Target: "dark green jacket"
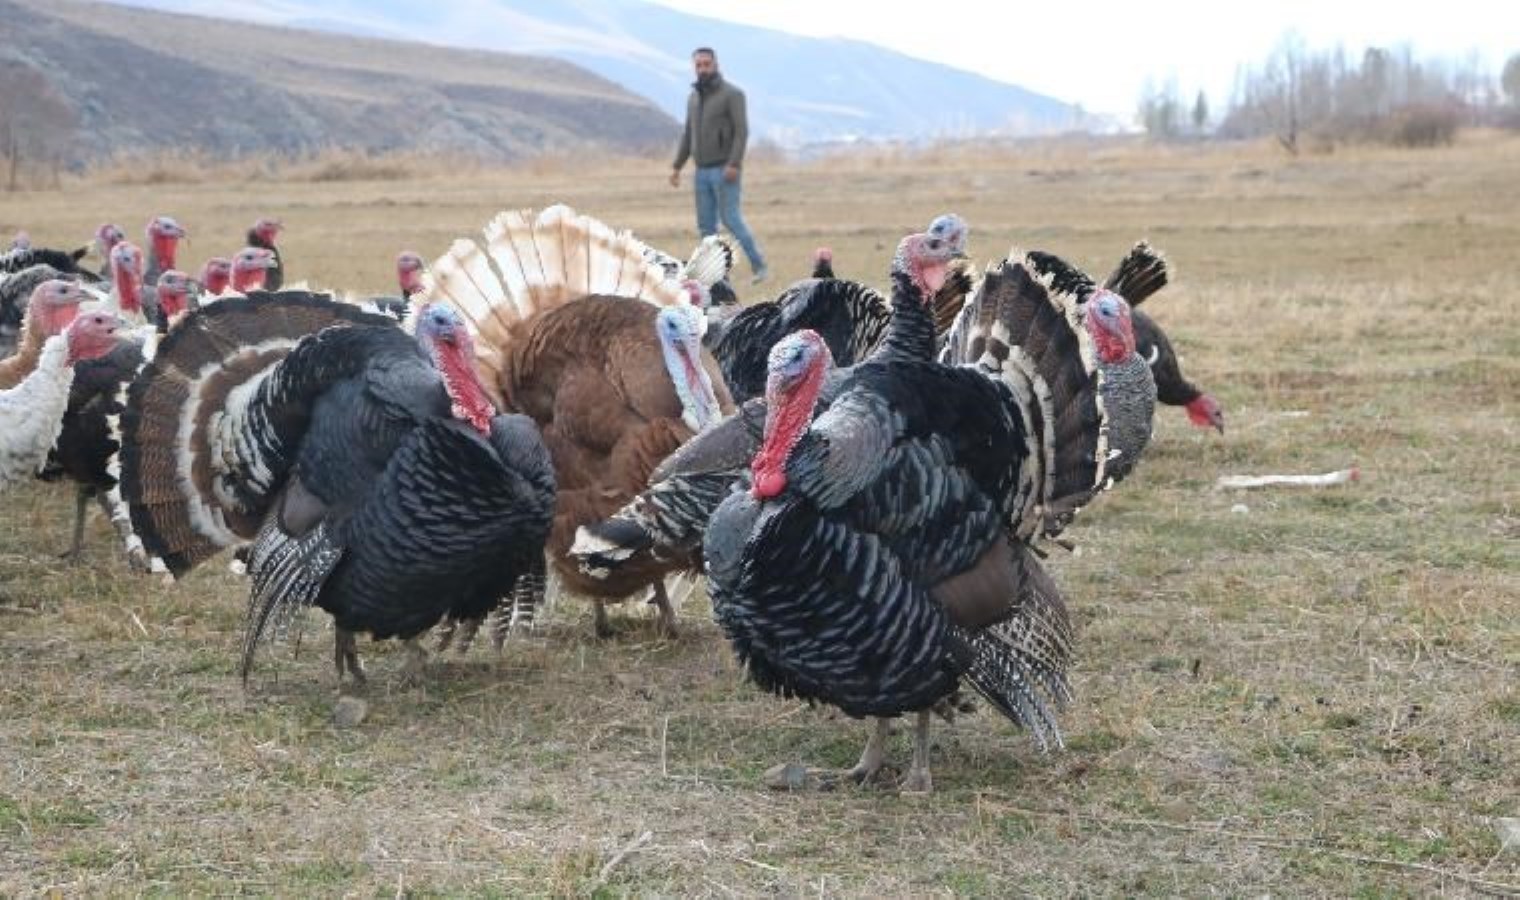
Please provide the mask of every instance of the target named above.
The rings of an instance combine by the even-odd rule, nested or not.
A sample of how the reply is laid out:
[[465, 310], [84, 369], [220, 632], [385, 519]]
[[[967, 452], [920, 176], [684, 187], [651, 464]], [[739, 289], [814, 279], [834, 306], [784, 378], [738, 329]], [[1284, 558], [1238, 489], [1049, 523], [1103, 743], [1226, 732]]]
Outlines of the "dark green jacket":
[[689, 158], [693, 158], [698, 167], [741, 165], [747, 142], [747, 119], [745, 95], [739, 88], [727, 82], [719, 74], [705, 89], [694, 86], [689, 98], [686, 122], [672, 168], [679, 170]]

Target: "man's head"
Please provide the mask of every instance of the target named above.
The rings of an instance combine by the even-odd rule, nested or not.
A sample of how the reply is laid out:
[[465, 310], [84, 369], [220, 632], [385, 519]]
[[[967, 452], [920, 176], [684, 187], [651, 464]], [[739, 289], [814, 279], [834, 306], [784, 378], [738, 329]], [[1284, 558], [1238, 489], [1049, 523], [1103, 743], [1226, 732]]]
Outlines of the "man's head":
[[715, 51], [708, 47], [700, 47], [693, 51], [692, 57], [695, 74], [699, 84], [708, 84], [719, 73], [719, 69]]

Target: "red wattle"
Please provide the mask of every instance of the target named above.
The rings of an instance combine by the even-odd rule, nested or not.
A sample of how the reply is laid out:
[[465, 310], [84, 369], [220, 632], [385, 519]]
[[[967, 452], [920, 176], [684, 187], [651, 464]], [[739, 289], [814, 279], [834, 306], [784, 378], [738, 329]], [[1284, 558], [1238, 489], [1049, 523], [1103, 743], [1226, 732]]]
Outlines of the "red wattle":
[[786, 488], [786, 479], [783, 473], [779, 471], [754, 472], [754, 483], [752, 489], [752, 496], [758, 499], [769, 499], [780, 494]]
[[158, 263], [159, 271], [177, 268], [176, 264], [177, 244], [178, 239], [171, 236], [154, 236], [153, 241], [153, 247]]

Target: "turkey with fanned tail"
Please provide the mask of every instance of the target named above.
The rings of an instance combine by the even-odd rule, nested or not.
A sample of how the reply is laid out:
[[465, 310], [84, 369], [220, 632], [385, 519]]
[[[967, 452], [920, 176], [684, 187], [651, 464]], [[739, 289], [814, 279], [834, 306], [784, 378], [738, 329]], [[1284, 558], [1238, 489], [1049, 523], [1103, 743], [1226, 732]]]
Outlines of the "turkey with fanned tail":
[[[553, 461], [559, 496], [547, 549], [563, 588], [592, 600], [597, 633], [609, 633], [604, 604], [651, 593], [662, 631], [674, 630], [674, 613], [662, 583], [671, 566], [657, 559], [623, 569], [615, 579], [590, 579], [566, 558], [576, 528], [609, 515], [647, 486], [649, 474], [671, 451], [734, 408], [715, 362], [701, 343], [707, 321], [688, 293], [706, 267], [677, 282], [649, 258], [648, 248], [631, 236], [561, 205], [542, 211], [503, 212], [484, 228], [484, 244], [462, 239], [430, 267], [424, 299], [451, 305], [469, 322], [478, 343], [477, 361], [486, 384], [508, 409], [526, 414], [538, 423]], [[538, 598], [518, 595], [513, 601], [521, 613]]]
[[241, 669], [245, 680], [261, 639], [307, 605], [317, 605], [335, 617], [337, 674], [362, 681], [354, 633], [403, 638], [412, 652], [405, 674], [416, 678], [424, 657], [414, 638], [445, 615], [483, 615], [542, 552], [554, 501], [554, 480], [534, 423], [519, 415], [496, 415], [474, 371], [471, 336], [451, 309], [424, 305], [417, 310], [415, 338], [385, 319], [324, 297], [297, 292], [223, 299], [190, 315], [160, 342], [156, 354], [130, 386], [120, 424], [119, 492], [140, 548], [178, 575], [225, 547], [253, 541], [248, 565], [252, 584]]
[[1032, 551], [1031, 536], [1048, 533], [1129, 468], [1142, 448], [1113, 430], [1108, 410], [1115, 401], [1142, 405], [1155, 395], [1146, 366], [1135, 356], [1126, 303], [1111, 293], [1078, 306], [1069, 295], [1053, 295], [1022, 263], [1009, 263], [989, 272], [946, 349], [952, 366], [915, 359], [858, 365], [823, 413], [813, 416], [831, 367], [827, 347], [815, 333], [801, 332], [780, 341], [770, 356], [763, 443], [751, 463], [748, 488], [729, 495], [714, 513], [703, 543], [714, 614], [755, 683], [775, 693], [831, 703], [853, 716], [879, 719], [852, 776], [868, 778], [885, 763], [886, 719], [913, 711], [918, 717], [912, 762], [903, 789], [929, 791], [929, 724], [931, 710], [965, 679], [1011, 721], [1029, 730], [1041, 747], [1061, 744], [1055, 709], [1070, 698], [1066, 677], [1074, 641], [1064, 601]]
[[[737, 413], [693, 438], [662, 463], [652, 476], [650, 486], [612, 516], [583, 526], [571, 551], [581, 568], [593, 577], [613, 577], [626, 566], [647, 565], [652, 558], [689, 570], [699, 569], [702, 531], [734, 480], [741, 476], [760, 443], [767, 408], [763, 396], [746, 401]], [[899, 244], [892, 263], [892, 308], [862, 365], [895, 360], [932, 360], [937, 339], [931, 311], [932, 303], [965, 272], [958, 268], [959, 242], [925, 233], [906, 236]], [[844, 367], [829, 374], [823, 401], [825, 405], [847, 382], [854, 367]]]
[[[1225, 423], [1223, 408], [1217, 399], [1194, 384], [1182, 373], [1180, 360], [1167, 334], [1153, 318], [1138, 308], [1145, 300], [1165, 286], [1170, 279], [1170, 267], [1161, 253], [1144, 241], [1136, 244], [1104, 282], [1103, 287], [1123, 296], [1131, 305], [1137, 351], [1150, 365], [1157, 390], [1157, 401], [1167, 405], [1183, 407], [1191, 423], [1199, 428], [1212, 428], [1223, 435]], [[1084, 299], [1097, 289], [1097, 285], [1083, 273], [1051, 254], [1032, 251], [1029, 258], [1038, 270], [1051, 276], [1055, 288], [1069, 291]]]

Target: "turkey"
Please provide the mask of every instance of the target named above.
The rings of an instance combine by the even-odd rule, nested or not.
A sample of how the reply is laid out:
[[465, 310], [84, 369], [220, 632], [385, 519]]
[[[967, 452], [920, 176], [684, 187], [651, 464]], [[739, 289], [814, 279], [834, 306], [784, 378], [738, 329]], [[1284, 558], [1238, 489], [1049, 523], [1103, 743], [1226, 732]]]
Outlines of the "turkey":
[[284, 283], [283, 259], [275, 242], [284, 225], [278, 220], [261, 216], [249, 229], [246, 236], [246, 245], [268, 250], [272, 255], [272, 264], [267, 271], [263, 288], [270, 291], [279, 291]]
[[418, 308], [415, 338], [390, 321], [316, 294], [287, 292], [223, 299], [191, 315], [164, 337], [154, 358], [132, 383], [120, 422], [119, 490], [136, 539], [176, 577], [223, 548], [253, 540], [248, 566], [252, 584], [241, 666], [245, 684], [259, 643], [305, 607], [316, 604], [334, 617], [337, 676], [365, 681], [354, 640], [357, 632], [404, 640], [410, 652], [404, 675], [419, 677], [424, 658], [415, 638], [445, 615], [481, 615], [512, 588], [519, 574], [541, 556], [553, 506], [554, 484], [548, 455], [531, 420], [517, 415], [496, 415], [474, 370], [471, 337], [453, 310], [428, 304]]
[[[1217, 400], [1194, 385], [1182, 374], [1179, 360], [1165, 331], [1137, 306], [1168, 283], [1170, 272], [1164, 257], [1146, 242], [1137, 243], [1105, 281], [1103, 286], [1125, 297], [1132, 307], [1133, 325], [1138, 353], [1150, 363], [1157, 390], [1157, 400], [1164, 404], [1184, 407], [1190, 421], [1196, 426], [1224, 432], [1224, 413]], [[1084, 296], [1097, 286], [1082, 273], [1068, 266], [1053, 255], [1035, 252], [1030, 255], [1036, 266], [1052, 275], [1057, 285]]]
[[212, 257], [204, 263], [198, 278], [201, 292], [210, 297], [217, 297], [227, 292], [230, 286], [233, 267], [233, 261], [225, 257]]
[[111, 251], [112, 279], [108, 302], [110, 309], [132, 325], [140, 325], [148, 321], [151, 310], [144, 304], [151, 302], [145, 290], [143, 253], [137, 246], [125, 240], [116, 244]]
[[385, 295], [371, 296], [350, 296], [340, 297], [343, 301], [353, 303], [370, 311], [386, 315], [398, 321], [406, 321], [410, 310], [409, 300], [425, 289], [425, 263], [419, 255], [412, 251], [403, 251], [396, 257], [396, 272], [399, 290], [399, 294], [392, 296]]
[[117, 483], [109, 470], [109, 462], [119, 448], [108, 420], [122, 411], [121, 392], [144, 363], [143, 346], [139, 340], [119, 337], [115, 348], [98, 358], [76, 363], [59, 436], [39, 476], [46, 481], [71, 480], [77, 485], [75, 515], [70, 548], [60, 556], [75, 562], [81, 561], [86, 516], [90, 499], [98, 501], [109, 519], [114, 519], [114, 512], [106, 501], [107, 492]]
[[0, 277], [12, 275], [38, 265], [49, 265], [62, 274], [94, 278], [91, 272], [79, 266], [79, 262], [88, 252], [88, 246], [71, 251], [35, 247], [15, 248], [0, 254]]
[[703, 315], [689, 304], [686, 290], [646, 257], [643, 243], [562, 205], [534, 214], [530, 211], [502, 213], [485, 227], [485, 248], [470, 240], [457, 241], [431, 268], [432, 284], [424, 298], [453, 305], [471, 325], [482, 348], [478, 360], [488, 385], [500, 396], [504, 407], [530, 416], [540, 427], [553, 460], [559, 494], [548, 550], [563, 587], [592, 599], [598, 635], [609, 633], [604, 605], [652, 589], [662, 631], [674, 629], [674, 614], [662, 584], [668, 565], [628, 566], [614, 579], [588, 578], [566, 558], [575, 529], [611, 514], [646, 486], [650, 472], [685, 440], [733, 408], [715, 361], [702, 346]]
[[18, 230], [13, 237], [9, 249], [12, 250], [23, 250], [30, 249], [32, 245], [31, 239], [29, 233], [24, 230]]
[[97, 228], [94, 240], [94, 248], [102, 260], [98, 275], [101, 280], [109, 281], [112, 276], [111, 250], [119, 243], [126, 239], [124, 233], [120, 227], [112, 223], [104, 223]]
[[714, 614], [753, 682], [770, 692], [833, 704], [852, 716], [878, 718], [852, 777], [869, 779], [884, 763], [888, 718], [917, 713], [912, 763], [902, 789], [929, 791], [929, 714], [965, 680], [1010, 720], [1028, 730], [1042, 748], [1062, 743], [1054, 710], [1071, 698], [1067, 681], [1073, 638], [1063, 598], [1040, 566], [1029, 540], [1051, 529], [1053, 510], [1066, 518], [1131, 469], [1145, 443], [1111, 427], [1113, 402], [1139, 407], [1155, 401], [1148, 368], [1135, 352], [1126, 303], [1107, 291], [1079, 305], [1071, 295], [1052, 294], [1023, 263], [1006, 263], [987, 274], [948, 351], [952, 365], [910, 360], [860, 365], [821, 415], [813, 416], [831, 364], [826, 344], [814, 332], [799, 332], [778, 343], [770, 358], [763, 443], [751, 463], [748, 488], [729, 495], [714, 513], [703, 543]]
[[75, 317], [82, 303], [93, 300], [94, 296], [77, 283], [59, 278], [53, 278], [37, 284], [26, 303], [24, 319], [14, 353], [0, 362], [0, 389], [14, 388], [36, 370], [44, 354], [45, 342], [63, 331]]
[[814, 267], [810, 276], [815, 279], [832, 279], [836, 277], [833, 267], [833, 251], [828, 247], [820, 247], [815, 250], [814, 259]]
[[12, 274], [0, 275], [0, 358], [8, 356], [15, 351], [22, 327], [26, 317], [29, 299], [40, 284], [50, 280], [80, 281], [84, 276], [63, 272], [48, 264], [37, 264]]
[[176, 268], [178, 242], [189, 234], [171, 216], [159, 215], [150, 220], [145, 229], [148, 246], [146, 263], [141, 272], [143, 284], [150, 287], [156, 285], [159, 277], [163, 271]]
[[688, 259], [684, 262], [669, 254], [646, 245], [640, 245], [645, 259], [663, 269], [667, 281], [680, 284], [690, 281], [700, 286], [700, 291], [693, 296], [693, 303], [705, 312], [709, 323], [703, 344], [713, 350], [727, 323], [741, 308], [729, 280], [733, 264], [733, 251], [725, 239], [718, 235], [708, 235], [701, 240]]
[[[760, 443], [766, 407], [762, 397], [744, 403], [739, 413], [691, 440], [662, 464], [653, 475], [651, 486], [610, 518], [587, 525], [578, 535], [572, 552], [589, 574], [604, 577], [618, 573], [625, 565], [649, 565], [651, 557], [689, 570], [700, 566], [701, 537], [711, 515], [750, 460]], [[892, 313], [863, 364], [901, 359], [930, 361], [937, 341], [929, 306], [950, 282], [964, 274], [955, 265], [960, 252], [953, 242], [917, 233], [901, 240], [892, 264]], [[841, 368], [832, 373], [825, 400], [847, 382], [855, 368]]]
[[[806, 279], [791, 286], [774, 300], [750, 305], [733, 316], [714, 350], [736, 403], [762, 395], [766, 377], [765, 361], [772, 346], [789, 332], [806, 328], [816, 331], [825, 339], [838, 366], [850, 366], [864, 358], [882, 339], [894, 309], [873, 289], [860, 283], [831, 277]], [[972, 287], [971, 278], [958, 266], [936, 294], [935, 309], [943, 305], [958, 310]], [[957, 253], [964, 253], [967, 230], [959, 217], [948, 215], [936, 220], [944, 233], [930, 238], [946, 242]]]
[[230, 259], [216, 257], [206, 261], [201, 274], [202, 296], [207, 303], [221, 298], [241, 296], [257, 291], [264, 291], [268, 274], [275, 262], [273, 254], [269, 249], [249, 246], [242, 249]]
[[403, 251], [398, 254], [396, 261], [396, 269], [398, 281], [402, 297], [408, 300], [415, 295], [422, 293], [425, 288], [424, 277], [426, 266], [424, 261], [420, 255], [413, 251]]
[[75, 316], [61, 332], [47, 339], [34, 369], [18, 384], [0, 392], [0, 490], [33, 477], [43, 465], [58, 436], [68, 401], [76, 363], [98, 357], [110, 351], [116, 344], [116, 333], [122, 322], [108, 313], [96, 312]]

